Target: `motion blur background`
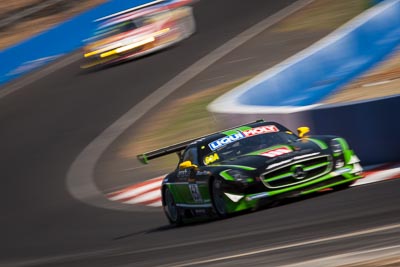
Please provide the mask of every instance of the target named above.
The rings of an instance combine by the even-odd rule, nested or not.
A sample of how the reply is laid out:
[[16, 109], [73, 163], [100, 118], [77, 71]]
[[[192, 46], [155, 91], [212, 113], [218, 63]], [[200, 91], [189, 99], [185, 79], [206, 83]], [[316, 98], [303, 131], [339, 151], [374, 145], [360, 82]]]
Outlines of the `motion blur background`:
[[[324, 106], [311, 115], [282, 115], [259, 113], [242, 115], [209, 111], [208, 107], [217, 98], [312, 45], [357, 16], [380, 4], [393, 3], [398, 11], [398, 1], [358, 0], [273, 1], [259, 0], [200, 0], [193, 4], [197, 27], [196, 34], [179, 44], [151, 55], [113, 66], [87, 72], [80, 69], [83, 40], [89, 37], [95, 26], [94, 19], [141, 4], [147, 1], [63, 0], [16, 0], [0, 2], [0, 175], [2, 184], [0, 232], [2, 237], [0, 266], [152, 266], [185, 264], [264, 248], [353, 233], [352, 237], [327, 242], [317, 248], [310, 246], [290, 247], [252, 259], [232, 260], [231, 266], [281, 266], [310, 261], [309, 266], [326, 266], [316, 262], [320, 257], [326, 264], [328, 256], [336, 257], [329, 266], [398, 266], [400, 204], [398, 176], [400, 158], [398, 136], [399, 131], [400, 55], [396, 46], [361, 75], [348, 81], [332, 94], [318, 103]], [[176, 155], [157, 160], [150, 166], [141, 166], [136, 159], [137, 154], [238, 124], [254, 118], [280, 119], [293, 129], [306, 122], [314, 133], [343, 134], [360, 154], [367, 172], [377, 170], [385, 172], [390, 181], [367, 185], [217, 222], [198, 224], [180, 229], [168, 228], [161, 208], [133, 201], [129, 204], [109, 201], [107, 195], [163, 175], [176, 166]], [[270, 25], [219, 58], [204, 65], [203, 59], [243, 32], [271, 17]], [[395, 32], [399, 33], [400, 24], [398, 20], [388, 20]], [[364, 235], [357, 232], [366, 229], [381, 229]], [[201, 263], [205, 266], [220, 266], [215, 263]], [[337, 107], [338, 113], [323, 108]], [[205, 249], [198, 252], [196, 241]], [[153, 101], [146, 102], [154, 91]], [[369, 107], [355, 108], [366, 103]], [[158, 88], [170, 90], [165, 94]], [[174, 251], [175, 245], [182, 253]]]

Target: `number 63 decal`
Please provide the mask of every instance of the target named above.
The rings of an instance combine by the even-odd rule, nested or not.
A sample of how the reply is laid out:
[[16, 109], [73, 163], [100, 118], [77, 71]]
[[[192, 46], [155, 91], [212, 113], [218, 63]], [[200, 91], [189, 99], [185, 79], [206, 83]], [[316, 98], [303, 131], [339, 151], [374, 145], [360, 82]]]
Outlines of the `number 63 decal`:
[[197, 184], [189, 184], [189, 189], [193, 199], [196, 202], [201, 202], [203, 201]]

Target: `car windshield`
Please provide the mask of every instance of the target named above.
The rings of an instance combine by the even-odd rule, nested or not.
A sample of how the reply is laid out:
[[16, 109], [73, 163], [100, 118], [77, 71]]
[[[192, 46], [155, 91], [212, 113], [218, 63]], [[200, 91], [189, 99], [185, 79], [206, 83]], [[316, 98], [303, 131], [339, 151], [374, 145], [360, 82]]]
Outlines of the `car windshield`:
[[93, 35], [95, 40], [103, 39], [109, 37], [122, 33], [133, 30], [142, 26], [144, 22], [145, 18], [138, 18], [134, 20], [128, 20], [115, 24], [114, 24], [107, 26], [98, 28]]
[[219, 162], [231, 159], [256, 151], [281, 144], [287, 144], [295, 141], [299, 138], [297, 136], [291, 133], [285, 132], [277, 132], [271, 133], [261, 134], [241, 139], [238, 140], [221, 147], [203, 157], [203, 161], [205, 165]]

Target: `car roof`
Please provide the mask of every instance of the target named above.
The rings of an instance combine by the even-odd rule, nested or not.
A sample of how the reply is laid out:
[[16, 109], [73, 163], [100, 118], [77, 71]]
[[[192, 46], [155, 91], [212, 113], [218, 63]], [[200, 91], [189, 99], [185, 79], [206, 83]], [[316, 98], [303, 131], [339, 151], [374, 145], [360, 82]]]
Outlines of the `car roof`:
[[257, 121], [251, 123], [245, 124], [237, 128], [227, 130], [223, 130], [219, 132], [200, 138], [192, 143], [192, 144], [187, 147], [189, 147], [202, 145], [207, 144], [214, 141], [224, 137], [228, 136], [237, 132], [240, 131], [246, 130], [250, 128], [255, 128], [263, 126], [267, 126], [271, 125], [276, 126], [279, 130], [280, 131], [288, 131], [290, 130], [278, 123], [270, 121], [265, 122], [263, 121]]
[[[254, 135], [270, 132], [285, 131], [289, 131], [287, 128], [275, 122], [264, 122], [264, 120], [257, 120], [257, 121], [244, 124], [231, 128], [223, 130], [200, 137], [193, 139], [188, 140], [150, 151], [137, 155], [138, 160], [145, 164], [147, 164], [150, 160], [170, 154], [175, 153], [181, 154], [181, 152], [194, 147], [200, 147], [203, 152], [209, 151], [217, 149], [216, 146], [221, 142], [222, 145], [226, 144], [226, 137], [229, 139], [228, 142], [232, 142], [236, 139], [248, 137]], [[271, 128], [264, 128], [261, 126], [271, 126]]]

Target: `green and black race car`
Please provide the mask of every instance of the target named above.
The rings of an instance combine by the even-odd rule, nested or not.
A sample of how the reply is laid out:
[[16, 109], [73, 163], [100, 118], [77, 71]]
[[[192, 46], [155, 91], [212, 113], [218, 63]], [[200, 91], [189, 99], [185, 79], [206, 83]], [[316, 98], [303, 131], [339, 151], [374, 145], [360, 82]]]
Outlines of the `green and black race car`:
[[162, 201], [165, 212], [171, 224], [181, 225], [186, 218], [208, 215], [223, 218], [230, 214], [248, 209], [255, 209], [263, 205], [285, 198], [300, 196], [319, 191], [326, 188], [340, 189], [348, 187], [356, 180], [362, 177], [362, 170], [359, 159], [351, 149], [345, 139], [335, 136], [308, 136], [309, 127], [299, 127], [297, 135], [278, 123], [259, 121], [254, 122], [216, 133], [139, 155], [138, 158], [145, 163], [152, 159], [176, 152], [179, 157], [179, 162], [175, 170], [166, 176], [162, 183]]

